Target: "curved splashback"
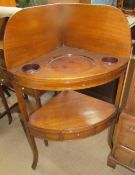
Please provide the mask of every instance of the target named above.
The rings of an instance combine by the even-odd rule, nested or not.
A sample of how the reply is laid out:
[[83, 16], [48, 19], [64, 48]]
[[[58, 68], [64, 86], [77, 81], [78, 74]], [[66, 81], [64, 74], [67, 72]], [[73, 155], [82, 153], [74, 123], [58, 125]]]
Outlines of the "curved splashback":
[[117, 57], [129, 58], [131, 45], [130, 32], [127, 21], [121, 11], [113, 7], [107, 6], [92, 5], [80, 4], [55, 4], [51, 5], [42, 6], [27, 8], [20, 11], [11, 17], [7, 25], [4, 40], [4, 45], [5, 59], [8, 70], [25, 63], [38, 57], [46, 53], [63, 45], [66, 45], [71, 47], [82, 48], [95, 52]]
[[64, 29], [64, 44], [72, 47], [83, 48], [87, 49], [91, 51], [106, 54], [113, 56], [120, 57], [129, 57], [130, 51], [130, 47], [131, 43], [130, 38], [130, 29], [129, 29], [127, 21], [125, 17], [121, 11], [113, 7], [109, 6], [88, 5], [82, 6], [84, 5], [78, 5], [74, 6], [66, 5], [67, 6], [63, 6], [63, 11], [65, 15], [65, 17], [64, 21], [66, 21]]

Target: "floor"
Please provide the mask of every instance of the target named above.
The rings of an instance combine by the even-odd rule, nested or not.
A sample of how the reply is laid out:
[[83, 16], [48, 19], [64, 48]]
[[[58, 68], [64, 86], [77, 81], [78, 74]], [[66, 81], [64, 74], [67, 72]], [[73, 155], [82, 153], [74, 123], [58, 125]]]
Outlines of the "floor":
[[[76, 141], [62, 142], [54, 142], [50, 141], [48, 147], [45, 147], [44, 142], [39, 139], [36, 140], [39, 151], [39, 158], [38, 165], [36, 170], [31, 169], [32, 158], [32, 154], [19, 121], [18, 114], [15, 110], [12, 115], [13, 115], [13, 121], [11, 125], [8, 125], [8, 121], [6, 116], [0, 120], [0, 174], [3, 175], [133, 175], [134, 173], [121, 166], [117, 166], [115, 170], [107, 166], [107, 157], [110, 151], [109, 147], [107, 143], [107, 130], [104, 131], [97, 135], [84, 139]], [[16, 99], [14, 94], [11, 95], [13, 96], [7, 99], [11, 105]], [[1, 101], [0, 102], [0, 111], [4, 110], [3, 109]], [[44, 98], [48, 99], [52, 94], [49, 94]]]

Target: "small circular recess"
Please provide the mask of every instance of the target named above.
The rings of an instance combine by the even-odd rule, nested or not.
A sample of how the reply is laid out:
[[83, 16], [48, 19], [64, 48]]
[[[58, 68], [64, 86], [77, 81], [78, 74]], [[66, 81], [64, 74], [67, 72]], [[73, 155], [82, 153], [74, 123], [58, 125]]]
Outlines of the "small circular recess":
[[33, 73], [37, 72], [40, 68], [40, 65], [38, 64], [27, 64], [22, 67], [22, 71], [28, 73]]
[[110, 65], [118, 62], [118, 58], [114, 57], [103, 57], [102, 60], [102, 62]]

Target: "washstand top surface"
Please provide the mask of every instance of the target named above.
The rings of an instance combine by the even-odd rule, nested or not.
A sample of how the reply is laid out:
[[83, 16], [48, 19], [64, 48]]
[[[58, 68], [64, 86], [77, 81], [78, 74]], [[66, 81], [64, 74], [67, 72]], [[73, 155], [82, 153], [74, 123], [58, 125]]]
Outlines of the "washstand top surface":
[[8, 70], [15, 76], [17, 80], [23, 83], [28, 87], [31, 87], [36, 89], [40, 89], [44, 88], [50, 90], [82, 89], [85, 88], [99, 85], [110, 81], [120, 76], [121, 73], [126, 70], [126, 68], [130, 54], [131, 41], [128, 23], [121, 11], [113, 7], [81, 4], [52, 4], [54, 5], [49, 5], [29, 8], [21, 10], [11, 17], [7, 25], [4, 40], [5, 61]]

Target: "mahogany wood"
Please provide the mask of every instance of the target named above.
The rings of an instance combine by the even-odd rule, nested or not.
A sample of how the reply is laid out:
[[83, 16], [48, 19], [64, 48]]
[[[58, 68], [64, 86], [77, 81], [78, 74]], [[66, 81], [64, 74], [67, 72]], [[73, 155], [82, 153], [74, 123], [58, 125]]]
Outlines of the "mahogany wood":
[[[128, 27], [124, 28], [127, 24], [127, 22], [125, 18], [121, 12], [115, 8], [112, 8], [107, 11], [106, 6], [98, 6], [98, 11], [96, 6], [85, 5], [85, 9], [84, 7], [80, 5], [76, 5], [76, 7], [74, 7], [64, 6], [63, 11], [65, 11], [65, 21], [69, 21], [65, 24], [64, 32], [64, 36], [63, 37], [65, 45], [72, 46], [70, 47], [84, 48], [92, 51], [111, 55], [109, 56], [113, 56], [120, 57], [118, 56], [128, 57], [130, 52], [130, 44], [131, 44], [129, 39], [130, 35], [130, 31]], [[101, 14], [100, 15], [100, 19], [98, 14], [97, 13]], [[90, 9], [91, 13], [88, 13]], [[119, 31], [121, 27], [122, 31]], [[128, 47], [126, 47], [127, 45], [128, 43]]]
[[[7, 69], [15, 67], [19, 65], [21, 65], [42, 55], [62, 45], [60, 33], [61, 32], [60, 28], [61, 24], [61, 21], [58, 14], [59, 10], [56, 5], [50, 5], [46, 6], [43, 6], [35, 8], [24, 9], [19, 12], [16, 13], [13, 18], [11, 17], [6, 28], [5, 35], [4, 49], [5, 53], [5, 57], [7, 68]], [[11, 61], [7, 61], [6, 57], [11, 58]], [[10, 38], [10, 41], [6, 42], [6, 38]], [[19, 59], [15, 56], [20, 55]], [[18, 27], [14, 27], [17, 25], [18, 23]], [[13, 33], [11, 35], [11, 29]], [[12, 27], [7, 27], [10, 26]]]
[[[4, 18], [0, 19], [0, 52], [1, 50], [0, 55], [0, 74], [2, 83], [11, 88], [13, 88], [12, 81], [12, 75], [8, 72], [6, 68], [4, 55], [3, 51], [4, 47], [3, 40], [5, 30], [8, 19], [9, 18]], [[35, 97], [36, 104], [37, 108], [40, 107], [41, 107], [41, 103], [40, 96], [45, 92], [43, 91], [39, 91], [31, 89], [25, 88], [23, 92], [26, 94], [28, 94]], [[16, 6], [16, 2], [13, 0], [0, 0], [0, 6]]]
[[[90, 97], [74, 91], [66, 91], [61, 93], [52, 99], [51, 101], [31, 115], [29, 121], [29, 127], [33, 129], [38, 130], [43, 134], [44, 134], [46, 139], [53, 140], [70, 140], [79, 138], [94, 134], [98, 132], [98, 127], [102, 122], [103, 127], [100, 127], [99, 130], [100, 131], [111, 122], [113, 117], [116, 110], [114, 106], [114, 105], [98, 100], [92, 97]], [[31, 133], [34, 131], [30, 131]]]
[[[122, 12], [115, 8], [111, 7], [101, 6], [97, 6], [82, 4], [55, 4], [51, 5], [41, 6], [34, 8], [29, 8], [21, 10], [11, 17], [6, 28], [5, 38], [4, 45], [6, 63], [8, 69], [21, 65], [42, 55], [64, 44], [72, 47], [83, 48], [95, 52], [106, 54], [109, 56], [128, 58], [129, 56], [131, 43], [130, 36], [130, 30], [128, 27], [128, 23]], [[18, 59], [15, 55], [20, 55]], [[19, 27], [15, 27], [17, 23]]]
[[[131, 46], [130, 31], [127, 22], [122, 12], [112, 7], [106, 6], [98, 6], [79, 4], [57, 4], [44, 6], [28, 8], [20, 11], [13, 15], [8, 22], [4, 38], [4, 47], [5, 59], [8, 70], [13, 76], [14, 80], [14, 84], [17, 95], [20, 108], [22, 114], [21, 119], [24, 125], [28, 139], [32, 148], [33, 156], [33, 163], [32, 168], [36, 168], [38, 158], [38, 154], [35, 142], [34, 137], [39, 137], [44, 139], [57, 140], [71, 140], [79, 138], [83, 138], [90, 135], [98, 133], [108, 126], [114, 118], [117, 111], [117, 108], [110, 104], [81, 94], [73, 91], [63, 91], [66, 90], [73, 90], [82, 89], [99, 85], [109, 82], [120, 77], [120, 78], [116, 100], [116, 107], [118, 107], [125, 73], [130, 54], [130, 44]], [[22, 87], [44, 90], [64, 90], [44, 106], [40, 108], [31, 115], [28, 115], [23, 93]], [[26, 72], [22, 71], [22, 67], [28, 64], [38, 64], [41, 69], [34, 71], [34, 66], [29, 66], [26, 68], [33, 68], [32, 72]], [[111, 57], [109, 56], [118, 58], [118, 62], [112, 63], [106, 63], [102, 61], [102, 57]]]
[[[99, 85], [109, 82], [121, 76], [125, 71], [127, 64], [128, 59], [124, 59], [120, 58], [119, 59], [118, 63], [110, 65], [102, 63], [102, 57], [105, 55], [93, 53], [83, 49], [75, 49], [68, 47], [62, 47], [58, 49], [57, 49], [34, 60], [28, 63], [30, 64], [35, 63], [40, 65], [40, 69], [34, 73], [26, 73], [22, 71], [22, 69], [23, 65], [11, 70], [11, 72], [16, 74], [16, 79], [19, 83], [21, 85], [25, 84], [26, 87], [36, 89], [59, 90], [82, 89]], [[58, 59], [57, 56], [66, 56], [66, 55], [73, 55], [70, 60], [70, 56], [67, 59], [70, 61], [64, 61], [63, 63], [62, 59]], [[76, 59], [78, 60], [73, 59], [74, 57], [78, 56], [80, 55], [85, 56], [81, 59]], [[22, 77], [21, 79], [19, 78]]]

